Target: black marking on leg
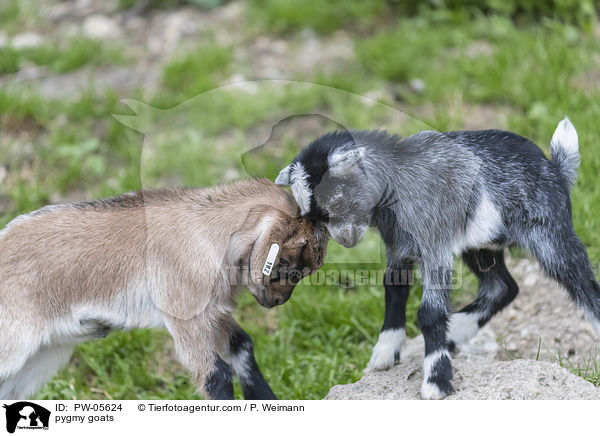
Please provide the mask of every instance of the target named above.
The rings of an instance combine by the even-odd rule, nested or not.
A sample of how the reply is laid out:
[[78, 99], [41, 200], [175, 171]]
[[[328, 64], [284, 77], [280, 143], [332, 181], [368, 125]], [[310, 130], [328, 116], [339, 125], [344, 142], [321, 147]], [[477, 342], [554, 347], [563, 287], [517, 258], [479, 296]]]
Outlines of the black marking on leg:
[[234, 399], [234, 395], [232, 377], [232, 371], [230, 366], [219, 356], [215, 353], [215, 371], [205, 380], [205, 392], [210, 399], [217, 400], [223, 400]]
[[387, 267], [384, 277], [385, 299], [385, 312], [384, 321], [381, 331], [393, 329], [404, 329], [406, 322], [406, 304], [408, 297], [413, 274], [413, 265], [409, 260], [396, 267], [392, 266]]
[[428, 382], [436, 385], [444, 397], [455, 392], [454, 391], [451, 381], [453, 377], [453, 372], [451, 362], [447, 355], [441, 355], [432, 368], [427, 381]]
[[258, 367], [256, 367], [257, 372], [252, 374], [252, 382], [251, 384], [240, 381], [242, 388], [243, 393], [246, 400], [277, 400], [277, 396], [275, 395], [270, 387], [258, 369]]
[[[459, 313], [475, 313], [479, 314], [478, 325], [481, 329], [494, 315], [506, 307], [515, 299], [518, 294], [519, 289], [517, 283], [510, 274], [505, 264], [503, 252], [485, 249], [479, 250], [470, 250], [463, 254], [463, 259], [467, 265], [479, 280], [478, 295], [474, 301], [460, 310]], [[489, 290], [494, 290], [493, 295], [488, 295]]]
[[449, 340], [447, 343], [448, 352], [453, 353], [456, 351], [456, 343], [455, 345], [454, 341]]
[[417, 318], [419, 326], [425, 338], [425, 354], [428, 355], [437, 350], [446, 348], [446, 334], [448, 319], [448, 314], [429, 310], [422, 305], [418, 311]]
[[[447, 336], [448, 316], [447, 309], [449, 301], [448, 290], [441, 288], [439, 289], [425, 288], [423, 300], [417, 314], [417, 320], [424, 337], [425, 343], [425, 368], [424, 382], [435, 384], [442, 396], [446, 396], [454, 391], [451, 384], [452, 374], [452, 368], [449, 356], [447, 352]], [[437, 356], [437, 360], [429, 361]], [[428, 369], [427, 365], [432, 365]], [[445, 276], [441, 279], [446, 280]], [[451, 283], [447, 281], [444, 283]]]
[[233, 358], [240, 357], [245, 358], [245, 363], [244, 374], [238, 374], [245, 400], [275, 400], [277, 398], [264, 378], [254, 357], [254, 348], [251, 337], [240, 327], [236, 325], [233, 329], [230, 341], [230, 350]]

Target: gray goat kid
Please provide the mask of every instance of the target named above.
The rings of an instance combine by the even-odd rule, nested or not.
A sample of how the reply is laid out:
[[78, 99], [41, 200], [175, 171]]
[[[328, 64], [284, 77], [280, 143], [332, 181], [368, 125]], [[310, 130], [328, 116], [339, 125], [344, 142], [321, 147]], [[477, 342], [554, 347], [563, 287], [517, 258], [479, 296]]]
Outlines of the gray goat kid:
[[[417, 320], [425, 338], [424, 378], [420, 395], [426, 399], [442, 398], [452, 393], [452, 371], [449, 350], [473, 337], [482, 326], [516, 297], [519, 289], [504, 264], [504, 247], [517, 246], [530, 250], [537, 258], [546, 274], [563, 285], [577, 304], [584, 309], [596, 332], [600, 335], [600, 287], [593, 274], [589, 258], [572, 225], [569, 189], [575, 181], [580, 160], [577, 133], [566, 117], [558, 125], [551, 142], [551, 161], [533, 142], [513, 133], [495, 130], [446, 132], [424, 131], [403, 139], [380, 131], [340, 131], [327, 134], [313, 141], [277, 177], [276, 184], [290, 185], [303, 214], [325, 223], [332, 237], [346, 247], [353, 247], [371, 225], [377, 227], [386, 246], [387, 268], [384, 281], [386, 306], [383, 327], [367, 368], [378, 370], [389, 368], [398, 360], [405, 337], [405, 311], [409, 284], [396, 278], [410, 275], [415, 264], [422, 270], [423, 296]], [[449, 291], [452, 285], [453, 255], [460, 254], [479, 279], [478, 298], [457, 313], [449, 315]]]

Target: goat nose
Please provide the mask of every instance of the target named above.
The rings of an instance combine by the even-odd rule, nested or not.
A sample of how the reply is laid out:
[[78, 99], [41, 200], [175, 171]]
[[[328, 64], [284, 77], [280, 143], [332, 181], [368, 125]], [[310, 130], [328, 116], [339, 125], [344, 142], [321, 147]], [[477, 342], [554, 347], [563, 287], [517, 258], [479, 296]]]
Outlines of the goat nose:
[[353, 228], [348, 228], [350, 229], [346, 229], [340, 234], [341, 239], [339, 242], [343, 245], [347, 247], [352, 247], [355, 243], [355, 236], [356, 236]]
[[276, 305], [280, 305], [284, 303], [284, 299], [281, 297], [276, 297], [274, 301], [275, 306]]
[[348, 243], [349, 239], [349, 232], [346, 230], [344, 230], [339, 233], [338, 232], [339, 241], [337, 241], [343, 245], [345, 245]]

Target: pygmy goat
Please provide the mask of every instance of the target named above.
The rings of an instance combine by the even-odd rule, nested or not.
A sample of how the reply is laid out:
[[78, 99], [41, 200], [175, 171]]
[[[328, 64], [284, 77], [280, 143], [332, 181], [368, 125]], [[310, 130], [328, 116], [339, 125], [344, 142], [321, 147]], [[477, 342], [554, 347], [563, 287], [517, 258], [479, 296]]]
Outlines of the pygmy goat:
[[291, 195], [267, 179], [251, 179], [213, 188], [160, 189], [135, 192], [108, 199], [69, 205], [49, 206], [15, 219], [0, 234], [0, 399], [29, 397], [68, 360], [76, 343], [106, 335], [110, 330], [165, 326], [173, 337], [179, 359], [190, 370], [198, 389], [211, 399], [233, 399], [232, 370], [238, 375], [246, 399], [276, 399], [261, 373], [254, 358], [252, 340], [232, 318], [235, 295], [246, 285], [261, 305], [271, 307], [287, 302], [298, 280], [323, 265], [328, 236], [325, 228], [319, 229], [299, 215], [298, 206]]
[[[290, 185], [303, 214], [324, 222], [334, 240], [347, 247], [355, 246], [370, 225], [377, 227], [386, 246], [387, 266], [385, 277], [385, 316], [382, 330], [368, 365], [369, 369], [387, 369], [395, 364], [405, 340], [405, 310], [410, 280], [397, 280], [400, 270], [410, 277], [415, 262], [422, 271], [423, 295], [417, 319], [425, 340], [424, 378], [420, 395], [426, 399], [442, 398], [452, 393], [452, 369], [448, 350], [474, 336], [481, 327], [516, 297], [519, 288], [505, 266], [503, 251], [505, 247], [516, 246], [531, 250], [546, 273], [565, 287], [574, 301], [583, 309], [600, 335], [600, 287], [594, 276], [585, 248], [578, 238], [572, 225], [569, 189], [575, 181], [580, 160], [577, 132], [566, 117], [557, 127], [550, 145], [551, 160], [530, 140], [513, 133], [495, 130], [446, 132], [424, 131], [403, 139], [380, 131], [341, 131], [327, 134], [313, 141], [277, 177], [276, 184]], [[448, 307], [454, 254], [460, 254], [479, 280], [478, 298], [457, 313], [449, 316]]]

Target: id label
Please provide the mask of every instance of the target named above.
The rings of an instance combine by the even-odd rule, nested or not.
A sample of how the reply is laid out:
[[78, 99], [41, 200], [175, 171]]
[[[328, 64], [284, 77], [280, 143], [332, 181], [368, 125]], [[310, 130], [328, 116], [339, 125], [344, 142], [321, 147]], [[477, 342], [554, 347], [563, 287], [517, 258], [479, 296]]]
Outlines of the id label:
[[276, 243], [275, 243], [271, 245], [266, 261], [263, 267], [262, 272], [264, 275], [268, 276], [272, 273], [273, 265], [279, 251], [280, 246]]

